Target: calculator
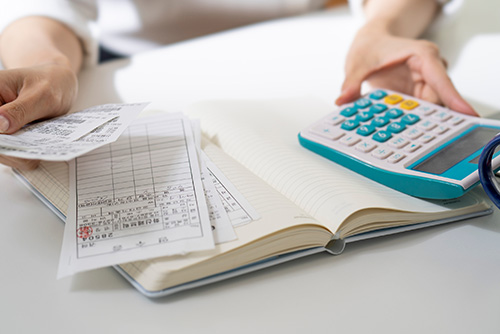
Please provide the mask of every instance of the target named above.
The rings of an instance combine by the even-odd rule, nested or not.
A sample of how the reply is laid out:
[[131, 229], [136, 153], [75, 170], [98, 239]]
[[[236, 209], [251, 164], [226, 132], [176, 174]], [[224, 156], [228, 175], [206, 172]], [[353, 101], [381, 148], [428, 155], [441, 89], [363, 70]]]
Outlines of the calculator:
[[[500, 130], [500, 121], [465, 115], [425, 101], [390, 90], [380, 89], [371, 92], [354, 102], [344, 105], [301, 131], [298, 136], [300, 144], [310, 150], [366, 177], [404, 193], [421, 198], [434, 199], [450, 199], [459, 197], [479, 183], [478, 168], [478, 159], [483, 148]], [[496, 171], [500, 165], [499, 152], [495, 152], [492, 164]]]

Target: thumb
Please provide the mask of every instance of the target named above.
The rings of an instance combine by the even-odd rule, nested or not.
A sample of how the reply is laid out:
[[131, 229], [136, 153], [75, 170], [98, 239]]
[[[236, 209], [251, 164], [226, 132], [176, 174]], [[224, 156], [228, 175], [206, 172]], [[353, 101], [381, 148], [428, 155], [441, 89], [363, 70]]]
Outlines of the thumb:
[[23, 103], [16, 100], [0, 107], [0, 133], [5, 134], [10, 134], [15, 132], [21, 128], [24, 125], [31, 121], [27, 119], [27, 111]]
[[48, 117], [54, 114], [51, 109], [48, 109], [46, 103], [30, 103], [28, 99], [19, 97], [13, 101], [0, 106], [0, 133], [5, 134], [11, 134], [17, 131], [25, 125], [33, 121], [41, 118]]

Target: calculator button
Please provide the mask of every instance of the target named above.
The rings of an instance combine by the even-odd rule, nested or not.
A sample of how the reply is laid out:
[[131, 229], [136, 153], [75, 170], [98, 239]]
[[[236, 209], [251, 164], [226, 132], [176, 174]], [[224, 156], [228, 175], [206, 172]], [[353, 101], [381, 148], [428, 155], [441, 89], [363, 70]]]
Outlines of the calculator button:
[[403, 135], [412, 140], [413, 140], [419, 137], [423, 134], [423, 131], [420, 130], [416, 128], [409, 128], [403, 132]]
[[405, 123], [401, 122], [394, 122], [387, 126], [387, 131], [389, 131], [393, 133], [399, 133], [403, 131], [406, 127]]
[[382, 104], [374, 104], [376, 105], [372, 105], [369, 110], [375, 114], [381, 113], [387, 110], [389, 108], [386, 105]]
[[441, 125], [437, 127], [432, 131], [437, 134], [442, 134], [448, 131], [449, 129], [449, 127], [442, 125]]
[[363, 136], [367, 136], [372, 134], [376, 130], [375, 126], [374, 126], [370, 124], [366, 124], [368, 125], [363, 125], [358, 128], [356, 132], [358, 134]]
[[325, 122], [328, 123], [332, 125], [337, 125], [345, 121], [346, 120], [345, 117], [343, 117], [339, 115], [336, 115], [325, 119]]
[[371, 155], [376, 158], [380, 159], [384, 159], [391, 155], [393, 153], [391, 150], [384, 148], [377, 148], [372, 151]]
[[399, 153], [393, 153], [387, 160], [387, 162], [392, 163], [396, 163], [400, 161], [407, 156], [403, 155], [405, 154]]
[[358, 109], [355, 107], [348, 107], [344, 109], [340, 112], [340, 115], [347, 117], [350, 117], [354, 115], [358, 112]]
[[401, 101], [400, 107], [403, 109], [407, 110], [411, 110], [419, 106], [419, 103], [417, 101], [411, 100], [406, 100], [402, 102]]
[[377, 116], [379, 117], [375, 117], [372, 121], [371, 124], [377, 127], [382, 127], [388, 124], [389, 123], [389, 119], [387, 117], [383, 116]]
[[434, 138], [435, 140], [435, 136], [428, 134], [426, 134], [419, 138], [419, 141], [425, 143], [427, 143], [433, 140]]
[[372, 139], [379, 142], [384, 142], [391, 138], [392, 136], [392, 134], [388, 131], [383, 130], [379, 131], [373, 135]]
[[416, 143], [411, 143], [405, 147], [404, 150], [405, 151], [409, 153], [415, 152], [417, 150], [421, 147], [421, 145]]
[[342, 123], [341, 128], [345, 130], [350, 131], [358, 127], [360, 123], [359, 121], [350, 119], [351, 120], [346, 120], [346, 121]]
[[431, 116], [431, 117], [437, 121], [441, 121], [442, 122], [446, 121], [452, 117], [452, 115], [447, 112], [443, 111], [436, 113]]
[[314, 127], [309, 131], [311, 132], [322, 137], [332, 140], [336, 140], [340, 138], [344, 135], [344, 133], [340, 131], [337, 130], [339, 129], [328, 125], [321, 125]]
[[352, 135], [347, 135], [349, 136], [344, 136], [340, 141], [340, 143], [347, 146], [351, 146], [359, 142], [360, 140], [360, 138]]
[[455, 116], [448, 121], [448, 122], [452, 124], [453, 125], [457, 125], [463, 122], [464, 120], [464, 118], [459, 116]]
[[386, 96], [384, 99], [384, 101], [385, 103], [393, 105], [398, 103], [402, 101], [403, 99], [404, 98], [399, 95], [395, 94], [391, 94], [393, 95]]
[[360, 109], [366, 108], [373, 104], [372, 103], [371, 100], [370, 100], [366, 98], [362, 98], [354, 102], [354, 105]]
[[366, 153], [370, 152], [372, 150], [378, 146], [376, 144], [364, 141], [363, 141], [356, 145], [356, 150]]
[[419, 106], [419, 107], [414, 110], [415, 111], [421, 113], [426, 116], [430, 115], [436, 111], [436, 109], [430, 106], [422, 105]]
[[356, 120], [360, 121], [361, 122], [365, 122], [373, 118], [374, 115], [373, 114], [371, 111], [362, 111], [364, 112], [360, 112], [357, 116], [356, 114]]
[[423, 122], [419, 123], [419, 125], [418, 125], [421, 129], [425, 131], [429, 131], [436, 127], [438, 125], [428, 120], [424, 120]]
[[413, 125], [414, 124], [420, 120], [420, 117], [414, 114], [407, 114], [403, 116], [401, 120], [405, 123], [409, 125]]
[[403, 147], [409, 143], [409, 140], [403, 137], [399, 136], [399, 137], [394, 138], [389, 141], [388, 144], [390, 146], [398, 149]]
[[390, 109], [384, 114], [388, 117], [392, 119], [395, 119], [401, 117], [404, 113], [401, 109], [395, 108], [391, 108], [393, 109]]
[[375, 100], [379, 100], [387, 96], [387, 93], [382, 90], [378, 90], [370, 94], [370, 98]]

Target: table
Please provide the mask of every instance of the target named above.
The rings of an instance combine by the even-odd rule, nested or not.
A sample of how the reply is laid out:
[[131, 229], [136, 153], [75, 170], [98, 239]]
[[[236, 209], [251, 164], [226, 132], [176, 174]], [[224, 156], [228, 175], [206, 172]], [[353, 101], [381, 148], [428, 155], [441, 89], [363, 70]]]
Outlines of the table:
[[[131, 333], [135, 332], [208, 333], [291, 333], [320, 332], [359, 333], [498, 333], [500, 329], [500, 215], [497, 209], [491, 216], [379, 239], [350, 244], [340, 257], [320, 254], [240, 277], [157, 300], [151, 300], [141, 295], [114, 270], [107, 268], [84, 273], [62, 280], [55, 280], [64, 225], [16, 179], [8, 168], [0, 167], [1, 250], [0, 255], [0, 333]], [[75, 108], [110, 102], [129, 102], [152, 101], [148, 111], [179, 111], [194, 102], [209, 99], [315, 96], [332, 105], [343, 79], [343, 59], [358, 22], [350, 17], [345, 6], [330, 11], [260, 24], [169, 46], [155, 51], [85, 70], [80, 77], [80, 95]], [[497, 80], [500, 76], [498, 57], [500, 49], [500, 2], [493, 0], [465, 0], [455, 20], [448, 21], [429, 32], [429, 37], [441, 46], [444, 57], [449, 60], [451, 77], [463, 95], [484, 115], [491, 115], [500, 108]]]

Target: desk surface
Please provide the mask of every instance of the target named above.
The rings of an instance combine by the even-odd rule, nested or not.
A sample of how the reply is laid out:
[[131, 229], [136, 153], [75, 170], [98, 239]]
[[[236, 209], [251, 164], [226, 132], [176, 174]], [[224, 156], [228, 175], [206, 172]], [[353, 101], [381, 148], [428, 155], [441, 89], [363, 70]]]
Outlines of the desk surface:
[[[95, 270], [62, 280], [55, 280], [64, 224], [15, 179], [8, 168], [0, 167], [1, 252], [0, 301], [0, 329], [2, 333], [69, 333], [110, 332], [235, 333], [293, 333], [333, 331], [344, 333], [498, 333], [500, 329], [500, 214], [497, 210], [492, 216], [379, 239], [350, 244], [343, 255], [337, 257], [321, 254], [159, 300], [150, 300], [140, 294], [112, 269]], [[316, 96], [332, 104], [341, 84], [343, 59], [356, 25], [344, 7], [328, 12], [258, 25], [187, 42], [85, 71], [81, 76], [81, 93], [76, 108], [107, 102], [127, 102], [152, 101], [150, 110], [178, 111], [194, 101], [218, 98], [271, 98], [291, 96]], [[466, 0], [457, 21], [449, 21], [430, 36], [442, 46], [444, 56], [449, 60], [451, 76], [461, 92], [485, 115], [500, 109], [497, 80], [500, 76], [498, 57], [500, 49], [500, 2]]]

